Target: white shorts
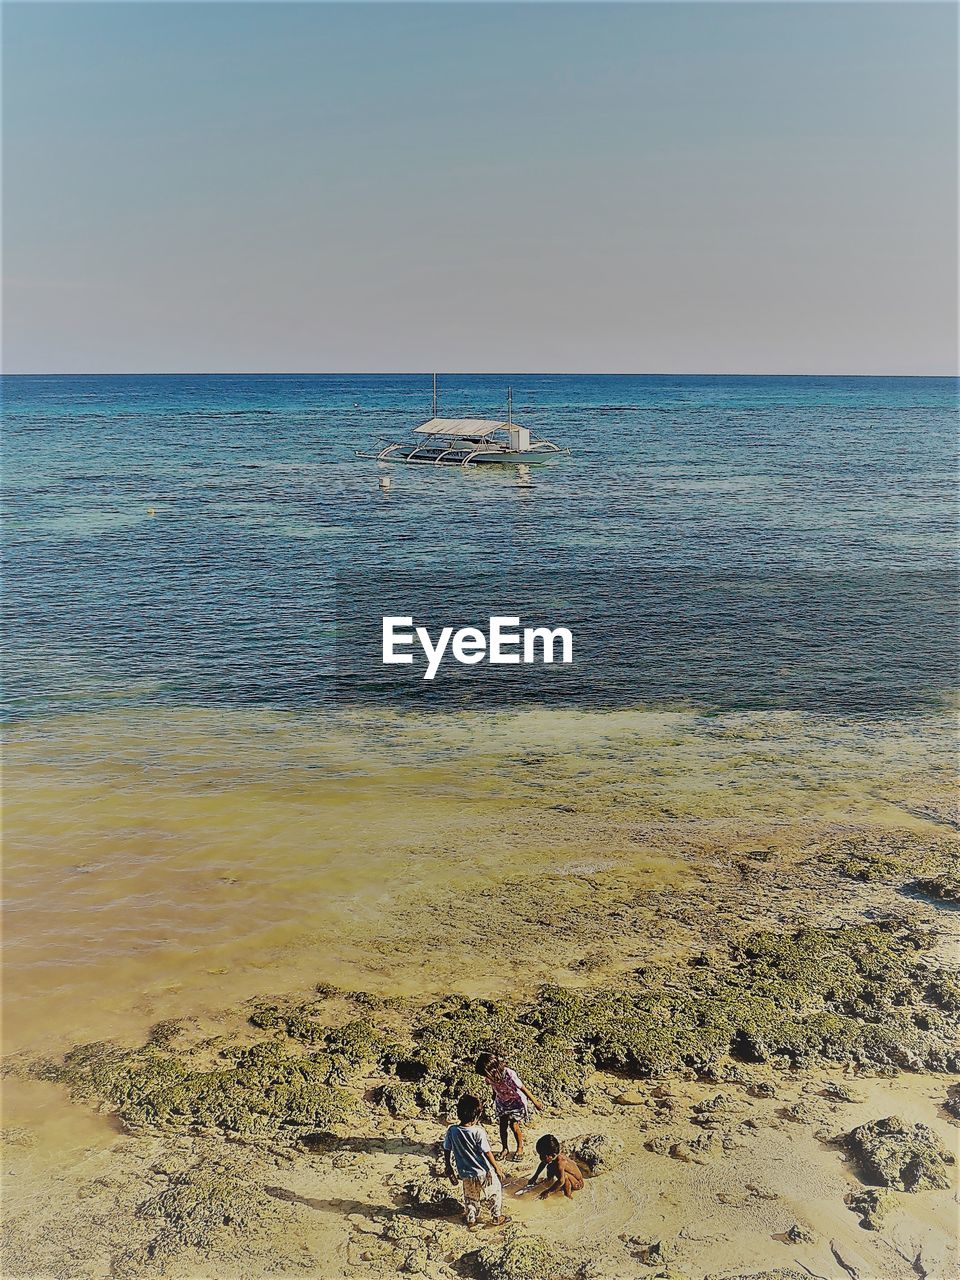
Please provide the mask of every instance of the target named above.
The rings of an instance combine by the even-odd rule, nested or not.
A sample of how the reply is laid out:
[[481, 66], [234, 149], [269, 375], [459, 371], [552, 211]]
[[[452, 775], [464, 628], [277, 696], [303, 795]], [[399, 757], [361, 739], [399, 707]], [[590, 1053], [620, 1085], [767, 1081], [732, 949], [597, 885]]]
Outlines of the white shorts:
[[483, 1205], [487, 1206], [493, 1218], [498, 1220], [502, 1215], [502, 1201], [503, 1189], [499, 1178], [491, 1171], [485, 1183], [478, 1178], [466, 1178], [462, 1179], [464, 1200], [468, 1225], [472, 1225], [478, 1221]]

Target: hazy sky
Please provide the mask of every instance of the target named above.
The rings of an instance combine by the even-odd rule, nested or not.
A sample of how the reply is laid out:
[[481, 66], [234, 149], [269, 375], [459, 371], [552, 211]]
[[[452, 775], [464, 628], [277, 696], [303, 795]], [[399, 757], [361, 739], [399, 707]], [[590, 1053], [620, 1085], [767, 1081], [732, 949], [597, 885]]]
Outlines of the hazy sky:
[[602, 371], [949, 373], [956, 365], [956, 9], [950, 4], [51, 4], [4, 4], [4, 166], [5, 368], [9, 371]]

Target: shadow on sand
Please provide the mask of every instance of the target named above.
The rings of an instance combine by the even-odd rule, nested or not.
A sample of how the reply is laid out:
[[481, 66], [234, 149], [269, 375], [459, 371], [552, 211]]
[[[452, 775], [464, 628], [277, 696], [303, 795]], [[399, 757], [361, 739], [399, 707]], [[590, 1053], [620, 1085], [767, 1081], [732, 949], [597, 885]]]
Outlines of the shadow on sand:
[[371, 1154], [408, 1155], [425, 1157], [438, 1155], [441, 1149], [439, 1141], [425, 1142], [398, 1136], [383, 1137], [371, 1136], [357, 1136], [343, 1137], [327, 1132], [317, 1132], [304, 1135], [300, 1142], [310, 1153], [323, 1154], [338, 1152], [352, 1152], [360, 1154]]

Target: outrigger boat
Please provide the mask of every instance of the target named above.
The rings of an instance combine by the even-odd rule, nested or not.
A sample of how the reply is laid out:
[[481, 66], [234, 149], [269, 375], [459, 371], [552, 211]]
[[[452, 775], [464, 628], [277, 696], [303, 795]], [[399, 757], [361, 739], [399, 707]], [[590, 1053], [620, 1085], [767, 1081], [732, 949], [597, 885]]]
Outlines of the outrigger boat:
[[514, 422], [512, 416], [512, 388], [508, 389], [507, 421], [476, 418], [442, 418], [438, 416], [437, 375], [433, 376], [433, 416], [413, 431], [414, 436], [423, 436], [422, 440], [391, 443], [372, 453], [357, 452], [357, 456], [387, 462], [428, 465], [464, 466], [478, 464], [528, 464], [542, 461], [570, 452], [548, 441], [534, 437], [529, 429]]

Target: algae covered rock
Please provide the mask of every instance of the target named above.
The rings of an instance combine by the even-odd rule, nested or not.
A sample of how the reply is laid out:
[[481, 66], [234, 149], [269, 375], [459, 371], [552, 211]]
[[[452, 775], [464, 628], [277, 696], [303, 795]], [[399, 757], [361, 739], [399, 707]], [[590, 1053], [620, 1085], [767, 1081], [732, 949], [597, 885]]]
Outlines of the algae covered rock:
[[867, 1230], [879, 1230], [886, 1216], [893, 1204], [893, 1193], [886, 1188], [872, 1188], [859, 1192], [851, 1193], [844, 1199], [849, 1209], [860, 1217], [860, 1226]]
[[792, 1243], [808, 1244], [815, 1242], [816, 1238], [815, 1234], [808, 1223], [797, 1221], [792, 1224], [785, 1234], [788, 1241]]
[[949, 1013], [955, 1013], [960, 1011], [960, 981], [948, 974], [942, 973], [933, 976], [927, 984], [926, 993], [927, 1000], [938, 1008]]
[[280, 1007], [276, 1005], [261, 1004], [256, 1006], [248, 1018], [250, 1024], [259, 1029], [285, 1029], [285, 1017]]
[[747, 1091], [749, 1096], [758, 1099], [772, 1099], [777, 1097], [777, 1088], [771, 1081], [759, 1081], [748, 1085]]
[[730, 1095], [719, 1093], [711, 1098], [703, 1100], [692, 1107], [692, 1122], [702, 1127], [716, 1127], [728, 1122], [742, 1113], [742, 1109]]
[[182, 1249], [208, 1250], [224, 1230], [242, 1231], [248, 1226], [256, 1195], [254, 1189], [223, 1169], [198, 1167], [171, 1175], [166, 1187], [139, 1205], [135, 1216], [145, 1223], [153, 1234], [145, 1244], [132, 1247], [113, 1261], [112, 1273], [117, 1276], [136, 1275], [145, 1270], [164, 1269], [168, 1260]]
[[[32, 1075], [63, 1082], [78, 1099], [96, 1099], [114, 1108], [129, 1126], [216, 1129], [254, 1138], [275, 1138], [293, 1130], [325, 1130], [350, 1121], [360, 1108], [375, 1072], [373, 1099], [399, 1120], [425, 1114], [445, 1119], [461, 1094], [487, 1092], [473, 1065], [480, 1051], [497, 1051], [545, 1102], [562, 1110], [583, 1102], [598, 1066], [642, 1079], [673, 1073], [692, 1078], [750, 1080], [743, 1064], [769, 1063], [770, 1072], [811, 1064], [865, 1066], [875, 1070], [960, 1069], [957, 1033], [960, 991], [955, 975], [933, 967], [924, 955], [933, 945], [932, 935], [899, 921], [780, 931], [762, 930], [716, 951], [707, 965], [647, 967], [619, 989], [569, 990], [549, 984], [532, 1001], [488, 1000], [450, 996], [419, 1008], [408, 1001], [399, 1009], [354, 1001], [357, 1017], [339, 1026], [325, 1025], [322, 1001], [245, 1005], [243, 1015], [269, 1038], [256, 1045], [229, 1039], [198, 1045], [166, 1023], [142, 1049], [130, 1050], [102, 1043], [75, 1047], [60, 1063], [37, 1059], [30, 1067]], [[705, 1129], [730, 1120], [738, 1105], [728, 1098], [726, 1108], [699, 1108], [696, 1120]], [[624, 1088], [620, 1105], [635, 1105], [645, 1094]], [[775, 1085], [761, 1080], [752, 1090], [772, 1096]]]
[[591, 1056], [597, 1066], [646, 1078], [691, 1068], [704, 1078], [715, 1079], [724, 1059], [795, 1067], [825, 1062], [906, 1068], [948, 1068], [947, 1030], [916, 1016], [933, 1002], [918, 954], [930, 946], [930, 939], [919, 930], [894, 922], [824, 929], [804, 928], [784, 933], [761, 931], [735, 943], [710, 966], [691, 966], [680, 985], [674, 973], [646, 970], [636, 988], [610, 994], [588, 992], [562, 1000], [555, 995], [536, 1015], [538, 1025], [570, 1038], [576, 1050]]
[[450, 1216], [462, 1213], [463, 1205], [458, 1189], [444, 1176], [443, 1163], [439, 1161], [428, 1167], [406, 1175], [398, 1174], [389, 1181], [399, 1202], [436, 1216]]
[[431, 1263], [441, 1264], [454, 1242], [446, 1235], [446, 1224], [424, 1221], [400, 1213], [386, 1223], [366, 1222], [357, 1231], [357, 1223], [353, 1224], [360, 1238], [359, 1261], [379, 1267], [377, 1274], [421, 1275], [427, 1273]]
[[102, 1044], [80, 1046], [67, 1055], [57, 1076], [77, 1097], [98, 1097], [115, 1106], [122, 1119], [132, 1126], [213, 1128], [248, 1135], [271, 1135], [284, 1127], [325, 1128], [351, 1119], [357, 1107], [354, 1096], [330, 1082], [337, 1076], [336, 1063], [327, 1055], [290, 1054], [276, 1044], [257, 1045], [238, 1050], [234, 1059], [212, 1068], [192, 1069], [185, 1058], [152, 1049], [129, 1051]]
[[676, 1255], [677, 1251], [676, 1246], [670, 1243], [659, 1239], [653, 1240], [645, 1240], [639, 1237], [626, 1237], [622, 1238], [635, 1260], [646, 1266], [659, 1268], [661, 1273], [670, 1266]]
[[627, 1090], [616, 1095], [613, 1099], [614, 1104], [618, 1106], [627, 1107], [642, 1106], [646, 1104], [647, 1100], [646, 1096], [642, 1093], [636, 1090]]
[[168, 1048], [180, 1036], [186, 1025], [185, 1021], [177, 1019], [158, 1022], [152, 1026], [148, 1035], [147, 1044], [154, 1047], [163, 1049]]
[[377, 1058], [386, 1049], [387, 1037], [366, 1018], [356, 1019], [333, 1029], [318, 1020], [316, 1002], [291, 1008], [276, 1004], [258, 1003], [248, 1017], [248, 1023], [259, 1029], [280, 1031], [291, 1039], [308, 1046], [324, 1045], [330, 1055], [344, 1058], [349, 1066], [357, 1066]]
[[823, 1095], [833, 1101], [851, 1104], [864, 1103], [865, 1096], [843, 1082], [830, 1082], [824, 1087]]
[[623, 1145], [619, 1140], [603, 1134], [587, 1134], [574, 1139], [570, 1145], [569, 1154], [592, 1174], [596, 1175], [617, 1167], [622, 1157]]
[[411, 1084], [397, 1081], [391, 1081], [376, 1090], [376, 1101], [387, 1109], [393, 1117], [400, 1119], [409, 1119], [419, 1114], [419, 1107], [417, 1091]]
[[792, 1268], [776, 1268], [759, 1272], [719, 1276], [714, 1274], [704, 1277], [704, 1280], [810, 1280], [810, 1273], [798, 1271]]
[[324, 1041], [329, 1053], [344, 1057], [350, 1066], [357, 1067], [377, 1059], [386, 1048], [387, 1038], [367, 1019], [358, 1019], [332, 1030], [325, 1032]]
[[499, 1237], [479, 1250], [476, 1256], [476, 1270], [481, 1280], [564, 1280], [569, 1273], [564, 1270], [561, 1256], [548, 1241], [537, 1235], [527, 1234], [517, 1224], [509, 1225]]
[[290, 1038], [308, 1045], [316, 1045], [324, 1042], [326, 1035], [326, 1029], [322, 1023], [300, 1012], [294, 1012], [286, 1018], [284, 1024], [286, 1033]]
[[915, 879], [906, 886], [912, 893], [918, 893], [953, 906], [960, 906], [960, 874], [948, 872], [942, 875]]
[[954, 1156], [944, 1148], [933, 1131], [923, 1124], [908, 1124], [894, 1116], [867, 1123], [852, 1130], [844, 1139], [844, 1144], [854, 1157], [866, 1177], [882, 1186], [904, 1191], [917, 1191], [927, 1189], [947, 1189], [952, 1185], [947, 1165], [954, 1163]]
[[476, 1093], [484, 1084], [473, 1068], [478, 1053], [492, 1050], [505, 1058], [532, 1090], [550, 1104], [569, 1100], [584, 1089], [587, 1070], [576, 1038], [559, 1033], [550, 1016], [558, 1003], [548, 988], [531, 1008], [506, 1002], [450, 997], [426, 1007], [412, 1025], [410, 1045], [387, 1048], [383, 1057], [385, 1067], [403, 1081], [415, 1084], [422, 1107], [442, 1116], [464, 1092]]
[[948, 871], [956, 859], [956, 841], [950, 837], [933, 839], [926, 833], [903, 830], [886, 832], [882, 836], [872, 832], [859, 832], [836, 839], [820, 851], [820, 856], [842, 874], [850, 878], [866, 882], [896, 882], [910, 876], [922, 877]]

